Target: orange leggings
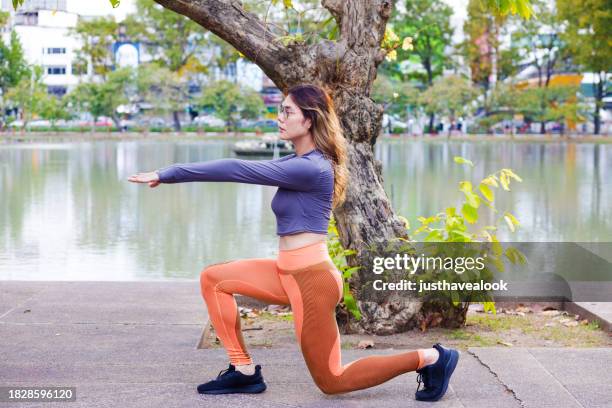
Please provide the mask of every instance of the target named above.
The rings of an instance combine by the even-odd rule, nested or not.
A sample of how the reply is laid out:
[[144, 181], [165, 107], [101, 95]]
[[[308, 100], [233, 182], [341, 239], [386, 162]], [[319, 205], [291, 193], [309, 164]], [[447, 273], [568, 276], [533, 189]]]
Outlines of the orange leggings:
[[336, 394], [371, 387], [382, 383], [398, 375], [421, 368], [424, 361], [421, 350], [413, 351], [387, 356], [372, 356], [363, 358], [343, 366], [341, 362], [341, 344], [334, 311], [342, 296], [342, 278], [328, 254], [326, 243], [323, 241], [296, 249], [279, 251], [278, 259], [251, 259], [232, 261], [211, 265], [201, 272], [201, 288], [213, 326], [233, 365], [243, 365], [253, 363], [243, 342], [237, 306], [233, 294], [241, 294], [272, 304], [291, 305], [297, 338], [307, 366], [317, 386], [326, 394]]

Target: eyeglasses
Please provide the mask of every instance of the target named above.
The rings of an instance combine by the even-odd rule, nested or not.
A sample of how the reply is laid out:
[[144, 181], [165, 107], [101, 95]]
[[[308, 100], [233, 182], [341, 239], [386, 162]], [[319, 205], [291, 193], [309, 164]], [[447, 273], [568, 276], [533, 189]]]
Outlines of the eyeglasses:
[[279, 115], [284, 119], [282, 120], [287, 120], [288, 118], [293, 112], [287, 110], [287, 107], [281, 104], [279, 104], [278, 107], [278, 111]]

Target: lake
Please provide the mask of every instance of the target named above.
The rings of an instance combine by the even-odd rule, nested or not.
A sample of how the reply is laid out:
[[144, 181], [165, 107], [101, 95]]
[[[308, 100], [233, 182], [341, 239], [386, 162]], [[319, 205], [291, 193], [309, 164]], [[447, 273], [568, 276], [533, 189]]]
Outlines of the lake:
[[[0, 144], [0, 279], [17, 280], [130, 280], [195, 279], [206, 265], [232, 259], [274, 257], [277, 251], [274, 216], [269, 206], [276, 187], [231, 183], [188, 183], [160, 186], [154, 189], [125, 181], [128, 176], [140, 171], [150, 171], [173, 163], [201, 161], [233, 157], [231, 141], [217, 140], [196, 141], [144, 140]], [[435, 140], [382, 140], [377, 143], [375, 155], [383, 164], [385, 188], [397, 212], [409, 220], [414, 230], [419, 224], [416, 217], [432, 215], [451, 205], [459, 205], [462, 197], [457, 184], [462, 180], [477, 182], [488, 174], [505, 167], [513, 169], [524, 181], [511, 184], [511, 192], [496, 191], [497, 209], [511, 211], [519, 220], [522, 226], [513, 234], [501, 223], [498, 237], [504, 241], [574, 242], [612, 242], [612, 144], [549, 142], [474, 142]], [[453, 156], [462, 156], [475, 162], [474, 168], [454, 163]], [[481, 221], [492, 224], [498, 216], [490, 214]]]

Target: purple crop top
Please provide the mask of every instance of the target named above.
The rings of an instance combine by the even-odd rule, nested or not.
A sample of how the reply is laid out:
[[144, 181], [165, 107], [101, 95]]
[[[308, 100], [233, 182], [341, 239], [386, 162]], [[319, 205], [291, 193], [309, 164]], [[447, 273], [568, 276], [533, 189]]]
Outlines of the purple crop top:
[[330, 217], [334, 185], [334, 177], [332, 165], [317, 148], [300, 156], [293, 154], [274, 160], [265, 160], [253, 161], [237, 159], [221, 159], [204, 162], [181, 164], [175, 164], [157, 171], [161, 183], [175, 183], [197, 181], [237, 182], [242, 183], [275, 186], [279, 187], [272, 201], [271, 206], [277, 220], [277, 234], [281, 236], [304, 232], [326, 234]]

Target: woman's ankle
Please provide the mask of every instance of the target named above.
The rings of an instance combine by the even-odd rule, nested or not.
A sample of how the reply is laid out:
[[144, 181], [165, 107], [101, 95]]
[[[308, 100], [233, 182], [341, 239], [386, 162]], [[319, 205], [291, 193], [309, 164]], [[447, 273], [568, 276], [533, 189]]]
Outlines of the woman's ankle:
[[439, 357], [439, 352], [437, 349], [433, 348], [428, 348], [430, 349], [423, 349], [423, 355], [424, 361], [423, 366], [434, 364], [438, 361]]
[[235, 365], [235, 370], [240, 372], [245, 375], [251, 375], [255, 374], [255, 365], [251, 363], [252, 364], [244, 365]]

